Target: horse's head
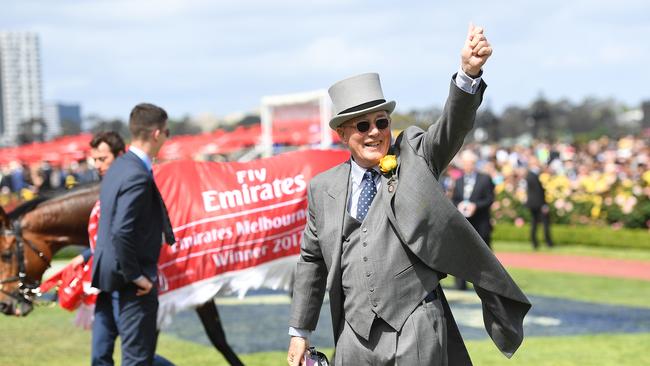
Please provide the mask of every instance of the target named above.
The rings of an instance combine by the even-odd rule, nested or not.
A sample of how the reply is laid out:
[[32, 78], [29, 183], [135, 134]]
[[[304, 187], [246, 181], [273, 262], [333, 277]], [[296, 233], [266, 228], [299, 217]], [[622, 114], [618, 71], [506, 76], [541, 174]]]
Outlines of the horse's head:
[[99, 185], [94, 185], [72, 191], [54, 198], [41, 197], [24, 203], [7, 215], [0, 207], [0, 312], [10, 315], [26, 315], [33, 309], [32, 302], [38, 294], [40, 281], [54, 254], [61, 248], [68, 245], [88, 245], [87, 227], [89, 215], [99, 195]]
[[12, 224], [9, 217], [0, 206], [0, 312], [9, 315], [24, 316], [33, 310], [33, 305], [31, 299], [25, 296], [25, 292], [21, 288], [22, 284], [20, 272], [20, 261], [19, 257], [22, 257], [17, 244], [15, 232], [12, 229]]

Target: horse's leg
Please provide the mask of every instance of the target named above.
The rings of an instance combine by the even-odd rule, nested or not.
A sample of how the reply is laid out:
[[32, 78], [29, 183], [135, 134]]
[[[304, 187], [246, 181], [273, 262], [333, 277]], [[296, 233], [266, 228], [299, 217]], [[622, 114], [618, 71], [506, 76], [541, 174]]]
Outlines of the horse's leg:
[[232, 349], [227, 342], [218, 311], [214, 302], [211, 298], [210, 300], [196, 308], [196, 311], [203, 325], [207, 335], [211, 342], [226, 359], [230, 365], [237, 366], [243, 366], [243, 364]]

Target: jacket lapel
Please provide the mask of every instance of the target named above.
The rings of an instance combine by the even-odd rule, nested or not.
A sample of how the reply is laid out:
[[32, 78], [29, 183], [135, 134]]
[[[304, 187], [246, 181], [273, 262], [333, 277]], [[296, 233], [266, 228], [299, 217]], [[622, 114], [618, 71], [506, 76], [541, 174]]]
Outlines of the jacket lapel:
[[333, 243], [331, 268], [329, 272], [328, 284], [332, 283], [334, 273], [340, 271], [340, 267], [342, 244], [342, 234], [344, 218], [346, 213], [348, 197], [348, 190], [350, 175], [350, 161], [340, 165], [332, 178], [332, 183], [327, 189], [327, 193], [324, 204], [325, 222], [327, 222], [327, 228], [324, 235], [332, 235], [331, 243]]
[[342, 277], [341, 268], [342, 233], [348, 198], [348, 190], [350, 175], [350, 163], [349, 161], [338, 166], [332, 177], [330, 186], [326, 188], [327, 193], [323, 199], [325, 228], [321, 242], [332, 246], [330, 251], [331, 255], [331, 264], [328, 272], [327, 283], [329, 290], [335, 341], [337, 340], [340, 333], [340, 324], [343, 311], [343, 298], [341, 284]]
[[382, 205], [388, 219], [395, 231], [399, 239], [406, 244], [405, 237], [398, 225], [398, 223], [394, 211], [392, 202], [398, 187], [399, 159], [399, 155], [398, 157], [398, 165], [396, 171], [388, 177], [382, 174], [381, 179], [381, 187], [382, 193], [380, 197]]
[[154, 180], [153, 183], [153, 189], [155, 193], [157, 199], [161, 208], [162, 217], [163, 225], [163, 232], [165, 243], [172, 245], [176, 243], [176, 240], [170, 220], [167, 209], [161, 194]]
[[475, 177], [474, 184], [472, 188], [472, 191], [470, 195], [470, 201], [475, 202], [480, 191], [479, 188], [481, 188], [480, 186], [482, 183], [480, 175], [477, 172]]

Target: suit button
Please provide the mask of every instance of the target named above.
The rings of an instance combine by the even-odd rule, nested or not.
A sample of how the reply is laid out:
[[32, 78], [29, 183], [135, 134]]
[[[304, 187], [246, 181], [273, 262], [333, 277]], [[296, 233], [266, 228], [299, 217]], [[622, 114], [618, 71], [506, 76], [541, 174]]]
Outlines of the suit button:
[[372, 302], [372, 306], [375, 307], [379, 306], [378, 305], [376, 302]]
[[374, 288], [371, 287], [369, 290], [371, 293], [374, 292]]
[[367, 257], [363, 257], [363, 261], [366, 262], [367, 262], [368, 258]]
[[366, 277], [370, 277], [371, 275], [371, 273], [370, 272], [366, 272]]
[[367, 228], [363, 228], [362, 230], [364, 233], [367, 232]]
[[367, 247], [367, 242], [363, 241], [365, 242], [362, 243], [363, 247]]

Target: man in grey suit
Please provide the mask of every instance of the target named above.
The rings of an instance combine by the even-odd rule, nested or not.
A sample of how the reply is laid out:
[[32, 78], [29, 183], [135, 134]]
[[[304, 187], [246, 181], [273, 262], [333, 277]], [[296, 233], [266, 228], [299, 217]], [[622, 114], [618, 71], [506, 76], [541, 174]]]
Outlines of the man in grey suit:
[[336, 350], [335, 365], [471, 365], [471, 361], [438, 282], [448, 273], [471, 281], [482, 301], [486, 329], [500, 350], [509, 358], [523, 341], [523, 319], [530, 307], [529, 302], [472, 227], [447, 198], [437, 180], [461, 146], [465, 135], [470, 131], [486, 85], [481, 79], [482, 67], [493, 51], [480, 28], [471, 25], [461, 55], [461, 67], [451, 82], [450, 93], [441, 118], [426, 131], [413, 127], [406, 128], [391, 146], [390, 113], [395, 109], [395, 101], [385, 101], [377, 74], [362, 74], [336, 83], [328, 90], [336, 113], [329, 123], [350, 151], [352, 159], [315, 177], [308, 190], [309, 214], [301, 245], [301, 253], [296, 271], [289, 332], [291, 336], [287, 358], [289, 365], [303, 364], [310, 331], [315, 329], [326, 288], [328, 289]]

